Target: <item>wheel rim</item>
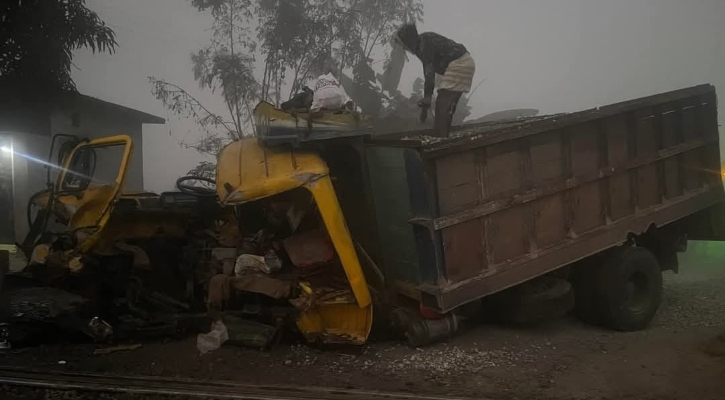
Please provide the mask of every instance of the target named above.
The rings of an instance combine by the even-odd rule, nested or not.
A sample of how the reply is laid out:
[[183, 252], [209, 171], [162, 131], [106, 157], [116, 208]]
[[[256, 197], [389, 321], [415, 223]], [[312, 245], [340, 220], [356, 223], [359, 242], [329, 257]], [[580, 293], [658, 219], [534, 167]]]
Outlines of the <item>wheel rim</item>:
[[648, 307], [651, 295], [652, 285], [646, 274], [642, 272], [635, 272], [629, 276], [626, 286], [626, 295], [625, 304], [630, 311], [634, 313], [639, 313], [644, 311]]

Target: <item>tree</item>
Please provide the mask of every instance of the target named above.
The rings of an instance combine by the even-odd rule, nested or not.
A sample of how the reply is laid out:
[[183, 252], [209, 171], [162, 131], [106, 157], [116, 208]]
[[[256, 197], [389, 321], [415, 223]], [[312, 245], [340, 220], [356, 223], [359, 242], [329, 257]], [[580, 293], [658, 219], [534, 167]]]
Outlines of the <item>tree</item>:
[[291, 70], [293, 75], [292, 85], [289, 98], [300, 89], [299, 83], [305, 78], [310, 65], [320, 58], [320, 51], [325, 47], [327, 27], [318, 23], [325, 13], [325, 9], [318, 8], [319, 4], [315, 2], [303, 2], [292, 0], [259, 0], [256, 10], [258, 17], [257, 35], [260, 45], [260, 50], [265, 62], [262, 77], [262, 88], [260, 96], [262, 100], [270, 101], [278, 105], [282, 98], [282, 87], [285, 82], [287, 70]]
[[[190, 56], [195, 79], [201, 88], [220, 92], [228, 109], [222, 114], [206, 107], [186, 90], [170, 82], [150, 77], [153, 95], [169, 109], [182, 117], [191, 117], [200, 128], [201, 137], [198, 142], [183, 144], [206, 154], [215, 155], [228, 142], [253, 133], [251, 117], [253, 103], [257, 101], [269, 101], [277, 105], [296, 94], [310, 79], [323, 73], [334, 72], [344, 84], [351, 81], [353, 98], [371, 97], [364, 110], [377, 115], [383, 94], [376, 82], [372, 57], [387, 57], [386, 49], [397, 26], [408, 21], [420, 21], [422, 16], [422, 0], [189, 0], [200, 11], [210, 13], [214, 19], [212, 42]], [[265, 62], [260, 74], [255, 74], [254, 61], [257, 55]], [[209, 172], [212, 165], [207, 164], [195, 170]]]
[[[265, 64], [262, 87], [262, 98], [278, 105], [281, 98], [281, 86], [285, 84], [285, 77], [291, 77], [288, 98], [298, 92], [307, 81], [321, 74], [332, 72], [342, 81], [349, 81], [346, 90], [369, 92], [370, 86], [376, 86], [372, 56], [388, 57], [386, 50], [395, 31], [403, 22], [421, 21], [423, 11], [421, 0], [311, 0], [303, 2], [292, 0], [259, 0], [257, 11], [259, 19], [257, 37]], [[375, 102], [362, 101], [370, 106], [365, 111], [374, 115], [378, 112]], [[380, 93], [366, 93], [380, 98]], [[354, 98], [356, 93], [348, 93]]]
[[113, 52], [117, 45], [114, 32], [92, 11], [85, 7], [85, 0], [5, 0], [0, 7], [0, 72], [3, 90], [13, 90], [16, 95], [22, 94], [41, 99], [51, 98], [61, 92], [76, 90], [71, 74], [73, 51], [82, 48], [88, 48], [94, 52]]
[[[257, 45], [251, 38], [248, 25], [252, 15], [251, 10], [252, 4], [251, 0], [192, 0], [191, 2], [198, 10], [210, 12], [214, 19], [212, 40], [210, 44], [190, 55], [194, 77], [201, 89], [220, 91], [227, 109], [225, 115], [209, 109], [185, 89], [173, 83], [153, 77], [148, 77], [152, 87], [152, 94], [158, 99], [171, 111], [182, 117], [191, 118], [201, 129], [201, 136], [197, 142], [181, 144], [193, 148], [202, 153], [215, 156], [227, 142], [240, 139], [251, 133], [251, 105], [258, 97], [259, 88], [254, 73], [254, 58], [251, 54]], [[210, 177], [213, 173], [213, 164], [204, 161], [190, 173]]]

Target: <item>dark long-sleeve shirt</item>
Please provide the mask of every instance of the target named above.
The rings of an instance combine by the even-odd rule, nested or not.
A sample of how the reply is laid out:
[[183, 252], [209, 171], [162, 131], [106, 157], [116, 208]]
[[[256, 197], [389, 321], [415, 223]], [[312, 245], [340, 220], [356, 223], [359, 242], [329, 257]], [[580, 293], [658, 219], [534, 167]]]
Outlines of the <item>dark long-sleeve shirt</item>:
[[425, 96], [432, 96], [435, 83], [435, 73], [443, 75], [451, 62], [463, 56], [468, 52], [465, 46], [436, 33], [430, 32], [419, 34], [419, 40], [418, 45], [414, 52], [421, 61], [423, 65], [425, 82], [424, 91]]

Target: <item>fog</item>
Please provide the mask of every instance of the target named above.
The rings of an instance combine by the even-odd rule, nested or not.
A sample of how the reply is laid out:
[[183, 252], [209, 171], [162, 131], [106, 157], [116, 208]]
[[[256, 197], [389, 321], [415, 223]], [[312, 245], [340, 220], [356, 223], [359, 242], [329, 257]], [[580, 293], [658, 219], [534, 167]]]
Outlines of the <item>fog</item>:
[[[473, 107], [470, 118], [505, 109], [524, 107], [538, 108], [543, 113], [573, 111], [702, 83], [713, 83], [720, 91], [725, 88], [725, 4], [722, 0], [550, 0], [424, 0], [424, 22], [418, 26], [420, 31], [433, 31], [465, 44], [477, 63], [476, 83], [487, 78], [468, 103]], [[116, 31], [119, 46], [115, 54], [93, 54], [83, 49], [76, 53], [73, 77], [82, 93], [165, 117], [167, 125], [144, 127], [144, 177], [146, 189], [157, 191], [172, 189], [175, 179], [204, 158], [193, 150], [180, 148], [179, 141], [192, 141], [197, 131], [193, 124], [168, 113], [151, 94], [147, 76], [155, 76], [178, 84], [218, 111], [224, 109], [221, 100], [210, 92], [201, 92], [193, 79], [189, 54], [206, 44], [210, 36], [211, 18], [194, 10], [186, 0], [88, 0], [87, 4]], [[412, 57], [404, 72], [400, 90], [408, 91], [414, 79], [422, 75], [422, 66]], [[721, 101], [720, 114], [725, 111]]]

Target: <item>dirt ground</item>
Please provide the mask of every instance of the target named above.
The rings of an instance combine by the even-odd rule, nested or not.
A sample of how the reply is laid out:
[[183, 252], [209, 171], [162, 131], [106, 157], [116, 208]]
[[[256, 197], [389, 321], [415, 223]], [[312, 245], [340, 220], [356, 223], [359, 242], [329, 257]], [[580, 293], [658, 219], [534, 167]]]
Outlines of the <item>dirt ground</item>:
[[134, 374], [238, 381], [261, 384], [313, 385], [499, 399], [718, 399], [725, 399], [725, 360], [722, 349], [714, 347], [714, 337], [725, 332], [725, 257], [700, 252], [683, 258], [680, 275], [666, 273], [663, 305], [649, 330], [635, 333], [617, 333], [589, 326], [572, 319], [564, 319], [528, 329], [485, 325], [473, 327], [449, 342], [424, 349], [409, 349], [401, 343], [374, 343], [363, 348], [324, 351], [300, 345], [280, 345], [268, 353], [227, 346], [203, 356], [198, 355], [194, 338], [162, 343], [144, 343], [141, 349], [102, 356], [93, 356], [93, 345], [51, 346], [13, 351], [0, 357], [1, 365], [27, 366], [100, 373]]

